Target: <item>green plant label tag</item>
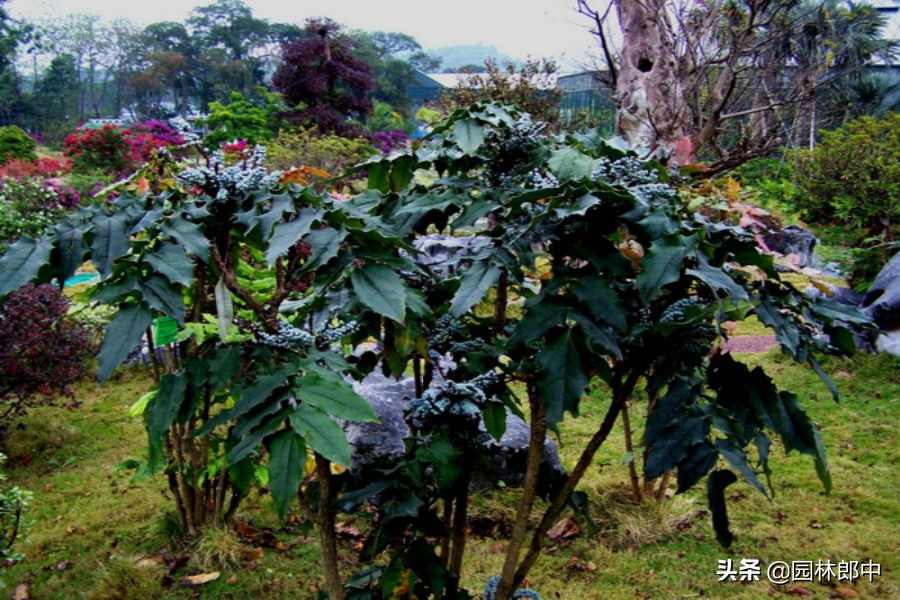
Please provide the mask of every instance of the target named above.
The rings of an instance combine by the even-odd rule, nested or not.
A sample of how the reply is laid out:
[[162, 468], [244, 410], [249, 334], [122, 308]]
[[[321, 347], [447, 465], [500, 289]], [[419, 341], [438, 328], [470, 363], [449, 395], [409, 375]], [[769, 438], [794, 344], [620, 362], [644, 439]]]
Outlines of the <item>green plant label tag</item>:
[[170, 317], [160, 317], [153, 320], [153, 329], [154, 345], [158, 347], [176, 342], [176, 335], [178, 331], [178, 324], [176, 320]]

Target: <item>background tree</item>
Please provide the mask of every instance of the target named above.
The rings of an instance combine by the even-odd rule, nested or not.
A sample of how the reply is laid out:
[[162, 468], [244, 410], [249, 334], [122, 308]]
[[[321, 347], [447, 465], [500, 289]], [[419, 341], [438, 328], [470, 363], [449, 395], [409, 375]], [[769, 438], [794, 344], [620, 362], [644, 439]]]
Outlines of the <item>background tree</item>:
[[400, 33], [378, 32], [373, 33], [357, 31], [350, 34], [355, 49], [353, 53], [369, 65], [378, 84], [372, 94], [373, 99], [390, 105], [401, 112], [408, 113], [411, 103], [406, 94], [407, 87], [415, 82], [415, 68], [409, 61], [397, 56], [402, 54], [413, 56], [424, 54], [419, 43], [411, 35]]
[[309, 20], [306, 28], [315, 35], [294, 42], [283, 48], [283, 61], [274, 76], [272, 82], [275, 89], [281, 92], [289, 109], [283, 113], [284, 118], [296, 124], [317, 127], [322, 131], [348, 135], [359, 128], [346, 122], [351, 118], [360, 119], [371, 113], [372, 105], [368, 94], [375, 89], [376, 83], [369, 66], [355, 55], [351, 40], [342, 34], [339, 26], [331, 21]]
[[[744, 0], [738, 3], [722, 1], [699, 3], [687, 0], [671, 3], [661, 1], [597, 3], [579, 0], [577, 9], [590, 20], [601, 51], [599, 66], [602, 79], [615, 91], [614, 99], [618, 107], [617, 131], [633, 146], [655, 147], [658, 143], [671, 152], [678, 148], [677, 161], [692, 162], [694, 154], [702, 151], [713, 172], [735, 166], [749, 159], [775, 150], [782, 144], [807, 144], [821, 120], [816, 114], [817, 98], [840, 81], [849, 81], [880, 54], [891, 53], [893, 46], [881, 38], [882, 17], [869, 7], [832, 2], [801, 3], [785, 0]], [[622, 27], [621, 49], [617, 47], [613, 30]]]
[[75, 60], [71, 54], [63, 54], [53, 58], [40, 80], [38, 80], [34, 93], [34, 97], [43, 101], [36, 101], [40, 130], [45, 131], [65, 128], [74, 125], [77, 120], [78, 112], [78, 96], [77, 92], [79, 83]]
[[217, 0], [214, 4], [195, 8], [187, 21], [193, 37], [204, 51], [202, 59], [210, 70], [216, 71], [218, 87], [241, 91], [245, 96], [250, 97], [254, 92], [255, 87], [262, 82], [263, 75], [260, 63], [255, 53], [257, 49], [268, 42], [269, 28], [268, 22], [254, 17], [250, 8], [239, 0]]
[[17, 122], [21, 123], [21, 118], [28, 110], [26, 102], [21, 90], [21, 82], [14, 66], [14, 61], [17, 48], [31, 36], [32, 28], [26, 24], [17, 23], [10, 18], [4, 7], [8, 0], [0, 0], [0, 125], [9, 125]]

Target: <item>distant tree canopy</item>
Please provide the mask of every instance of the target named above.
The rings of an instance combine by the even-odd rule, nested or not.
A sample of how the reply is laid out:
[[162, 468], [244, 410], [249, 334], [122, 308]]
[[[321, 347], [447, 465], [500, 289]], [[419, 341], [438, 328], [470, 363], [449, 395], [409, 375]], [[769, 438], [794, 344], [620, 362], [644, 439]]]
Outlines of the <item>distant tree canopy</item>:
[[351, 39], [342, 34], [340, 26], [329, 20], [309, 20], [306, 29], [315, 34], [284, 46], [282, 57], [283, 61], [271, 81], [276, 90], [280, 92], [289, 108], [284, 114], [285, 118], [296, 124], [306, 126], [317, 126], [321, 131], [342, 134], [353, 133], [356, 127], [347, 123], [348, 119], [362, 119], [372, 112], [372, 104], [369, 94], [376, 89], [376, 80], [369, 65], [356, 55]]

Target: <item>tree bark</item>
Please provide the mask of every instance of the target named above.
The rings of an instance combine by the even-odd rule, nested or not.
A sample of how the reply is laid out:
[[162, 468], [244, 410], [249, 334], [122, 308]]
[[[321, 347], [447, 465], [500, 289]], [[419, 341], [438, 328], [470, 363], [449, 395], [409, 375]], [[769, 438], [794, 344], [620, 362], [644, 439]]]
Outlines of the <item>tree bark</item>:
[[630, 146], [652, 148], [659, 144], [672, 151], [677, 142], [687, 135], [690, 128], [690, 113], [685, 103], [684, 92], [679, 73], [673, 30], [666, 11], [665, 0], [617, 0], [616, 6], [623, 37], [623, 47], [614, 100], [618, 107], [616, 132], [626, 139]]

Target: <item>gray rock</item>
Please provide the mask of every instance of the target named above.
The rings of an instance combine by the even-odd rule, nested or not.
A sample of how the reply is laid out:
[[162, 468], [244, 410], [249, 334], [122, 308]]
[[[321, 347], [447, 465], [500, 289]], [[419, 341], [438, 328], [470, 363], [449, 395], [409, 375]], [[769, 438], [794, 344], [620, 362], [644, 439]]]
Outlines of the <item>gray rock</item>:
[[896, 356], [900, 356], [900, 331], [896, 330], [895, 331], [891, 331], [878, 336], [875, 345], [878, 351], [892, 354]]
[[[409, 436], [409, 428], [403, 416], [415, 391], [412, 377], [404, 377], [398, 381], [384, 376], [377, 369], [361, 382], [354, 383], [354, 390], [368, 401], [381, 423], [345, 423], [344, 428], [352, 448], [352, 467], [356, 469], [372, 463], [379, 459], [401, 456], [405, 449], [404, 439]], [[501, 483], [514, 487], [523, 485], [530, 435], [529, 426], [519, 417], [507, 412], [507, 429], [499, 442], [491, 438], [483, 447], [484, 453], [491, 460], [491, 468], [485, 473], [478, 474], [473, 481], [473, 487], [483, 487]], [[555, 443], [549, 439], [544, 444], [541, 479], [546, 486], [564, 474]]]
[[462, 259], [471, 258], [490, 243], [490, 240], [476, 236], [464, 236], [456, 237], [437, 234], [430, 234], [416, 239], [413, 244], [421, 253], [413, 256], [413, 260], [418, 264], [430, 267], [433, 272], [442, 276], [452, 275], [456, 272]]
[[900, 328], [900, 253], [897, 253], [878, 275], [862, 300], [861, 307], [864, 313], [868, 316], [883, 330], [892, 330]]
[[769, 249], [784, 255], [792, 254], [798, 256], [800, 268], [813, 266], [814, 262], [813, 252], [818, 240], [814, 234], [794, 225], [764, 234], [763, 239]]
[[815, 286], [811, 285], [804, 288], [803, 294], [809, 298], [814, 299], [830, 298], [840, 304], [851, 306], [859, 306], [863, 299], [864, 295], [849, 288], [836, 286], [831, 284], [825, 284], [832, 293], [828, 297], [822, 290]]

